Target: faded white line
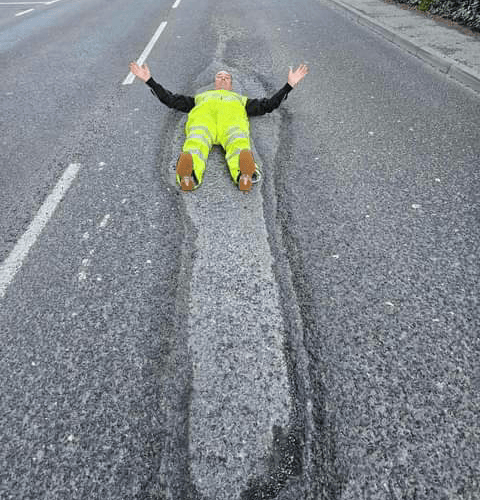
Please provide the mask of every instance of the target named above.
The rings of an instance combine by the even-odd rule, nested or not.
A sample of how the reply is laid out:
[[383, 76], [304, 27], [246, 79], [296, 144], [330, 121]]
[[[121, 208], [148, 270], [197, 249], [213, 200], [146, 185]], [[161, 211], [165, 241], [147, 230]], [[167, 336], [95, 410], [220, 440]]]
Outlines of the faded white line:
[[20, 12], [16, 14], [15, 13], [15, 17], [18, 17], [33, 11], [36, 9], [31, 8], [33, 9], [30, 9]]
[[173, 8], [178, 8], [176, 7], [180, 4], [181, 0], [176, 0], [172, 7]]
[[110, 214], [106, 214], [101, 222], [100, 221], [99, 227], [103, 228], [104, 227], [105, 227], [108, 222], [108, 221], [110, 218]]
[[61, 1], [59, 0], [50, 0], [52, 1], [44, 2], [0, 2], [0, 5], [7, 5], [5, 6], [14, 5], [50, 5], [54, 3]]
[[[137, 64], [141, 66], [145, 61], [162, 32], [167, 24], [167, 21], [163, 21], [155, 33], [143, 52], [140, 57], [137, 61]], [[122, 85], [130, 84], [134, 81], [135, 77], [131, 71], [123, 82]]]
[[0, 299], [4, 296], [7, 289], [10, 283], [21, 266], [31, 247], [33, 246], [41, 232], [53, 214], [56, 208], [75, 178], [79, 170], [81, 165], [75, 163], [69, 165], [58, 182], [51, 193], [46, 199], [26, 231], [22, 236], [6, 259], [0, 266]]

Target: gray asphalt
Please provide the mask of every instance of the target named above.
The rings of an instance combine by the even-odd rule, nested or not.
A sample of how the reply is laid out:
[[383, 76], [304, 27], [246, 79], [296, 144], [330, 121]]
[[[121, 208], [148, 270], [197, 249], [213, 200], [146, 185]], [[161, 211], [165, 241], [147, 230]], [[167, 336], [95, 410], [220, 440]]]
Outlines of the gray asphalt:
[[394, 0], [327, 0], [334, 8], [345, 11], [355, 21], [367, 27], [398, 46], [462, 84], [480, 93], [480, 33], [476, 32], [449, 19], [413, 9], [407, 4], [398, 3]]
[[[13, 14], [24, 9], [0, 6], [0, 55], [3, 71], [1, 136], [0, 261], [6, 258], [69, 163], [80, 163], [80, 172], [0, 302], [1, 354], [0, 453], [0, 495], [2, 499], [349, 499], [480, 499], [480, 409], [479, 220], [480, 94], [352, 19], [352, 12], [332, 7], [332, 2], [245, 2], [240, 5], [181, 2], [176, 10], [168, 3], [84, 0], [64, 0], [20, 17]], [[184, 194], [174, 184], [174, 166], [181, 142], [186, 115], [164, 107], [140, 81], [123, 87], [129, 61], [138, 58], [159, 24], [169, 22], [147, 61], [155, 78], [171, 91], [191, 95], [205, 87], [219, 66], [232, 69], [234, 88], [251, 97], [270, 96], [287, 81], [288, 67], [307, 62], [311, 71], [274, 113], [250, 119], [255, 156], [264, 176], [247, 196], [234, 186], [217, 147], [211, 154], [203, 187]]]

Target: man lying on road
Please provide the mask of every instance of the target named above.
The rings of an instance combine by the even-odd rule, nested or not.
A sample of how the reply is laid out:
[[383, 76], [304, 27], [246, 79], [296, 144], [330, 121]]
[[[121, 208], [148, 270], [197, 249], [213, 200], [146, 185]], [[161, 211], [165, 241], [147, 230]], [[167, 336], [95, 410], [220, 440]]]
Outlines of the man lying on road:
[[140, 66], [132, 61], [129, 66], [132, 73], [147, 84], [162, 103], [171, 108], [188, 113], [188, 119], [185, 127], [186, 139], [176, 166], [177, 180], [183, 190], [188, 191], [194, 189], [194, 179], [198, 188], [202, 182], [208, 155], [213, 145], [221, 145], [225, 151], [227, 164], [234, 183], [243, 191], [250, 191], [252, 184], [252, 177], [256, 169], [250, 144], [248, 116], [258, 116], [275, 110], [292, 89], [308, 72], [308, 67], [302, 63], [295, 72], [290, 68], [287, 84], [271, 98], [251, 99], [233, 92], [232, 75], [225, 71], [220, 71], [215, 78], [215, 89], [198, 94], [193, 97], [177, 94], [173, 94], [154, 81], [146, 64]]

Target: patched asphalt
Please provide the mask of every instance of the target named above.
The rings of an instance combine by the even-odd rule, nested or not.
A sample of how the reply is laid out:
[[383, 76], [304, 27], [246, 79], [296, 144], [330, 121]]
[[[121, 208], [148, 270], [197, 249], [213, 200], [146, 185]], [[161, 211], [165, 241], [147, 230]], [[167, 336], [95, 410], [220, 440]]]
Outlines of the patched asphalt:
[[[383, 33], [325, 2], [218, 4], [197, 4], [193, 18], [185, 1], [175, 11], [146, 4], [144, 12], [124, 1], [121, 9], [91, 0], [81, 3], [65, 2], [50, 18], [47, 9], [28, 20], [1, 24], [0, 49], [7, 58], [3, 108], [8, 124], [3, 135], [1, 219], [1, 253], [6, 256], [59, 176], [72, 161], [81, 164], [78, 176], [7, 291], [0, 308], [1, 342], [0, 471], [2, 498], [211, 499], [475, 499], [480, 488], [479, 368], [479, 137], [480, 107], [478, 95], [443, 71], [388, 40]], [[130, 60], [138, 56], [162, 19], [170, 21], [148, 62], [155, 78], [171, 91], [192, 95], [211, 83], [216, 69], [231, 68], [242, 92], [252, 97], [270, 96], [285, 84], [289, 68], [306, 61], [311, 71], [274, 113], [250, 119], [252, 136], [263, 177], [248, 195], [234, 186], [220, 149], [212, 150], [203, 187], [185, 194], [174, 184], [174, 166], [183, 138], [184, 114], [165, 108], [140, 81], [122, 88]]]

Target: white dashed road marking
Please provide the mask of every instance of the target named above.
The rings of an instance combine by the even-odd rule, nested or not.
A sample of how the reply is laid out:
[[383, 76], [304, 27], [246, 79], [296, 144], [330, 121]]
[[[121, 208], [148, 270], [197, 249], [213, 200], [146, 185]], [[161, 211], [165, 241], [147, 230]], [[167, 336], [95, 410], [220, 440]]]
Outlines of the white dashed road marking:
[[51, 0], [53, 1], [43, 2], [0, 2], [0, 5], [4, 5], [8, 6], [13, 5], [50, 5], [54, 3], [61, 1], [59, 0]]
[[[0, 6], [14, 6], [19, 5], [17, 6], [40, 5], [44, 5], [48, 6], [56, 3], [62, 0], [49, 0], [51, 1], [43, 2], [0, 2]], [[15, 14], [15, 17], [19, 17], [29, 13], [35, 11], [35, 8], [32, 8], [19, 12]]]
[[110, 214], [106, 214], [99, 225], [101, 228], [105, 227], [108, 222], [108, 221], [110, 218]]
[[22, 11], [14, 15], [17, 17], [21, 16], [30, 12], [34, 11], [35, 9], [31, 8], [33, 9], [27, 9], [29, 10]]
[[[140, 67], [144, 63], [149, 54], [153, 48], [153, 47], [163, 31], [167, 24], [167, 22], [165, 21], [160, 24], [160, 25], [141, 55], [137, 61], [137, 63]], [[122, 84], [123, 85], [131, 84], [135, 80], [135, 75], [130, 71], [128, 75]]]
[[27, 230], [22, 236], [6, 259], [0, 266], [0, 299], [4, 296], [8, 286], [21, 266], [31, 247], [33, 246], [41, 232], [50, 219], [59, 203], [69, 188], [76, 176], [79, 170], [81, 165], [75, 163], [69, 165], [58, 182], [51, 193], [40, 208]]

